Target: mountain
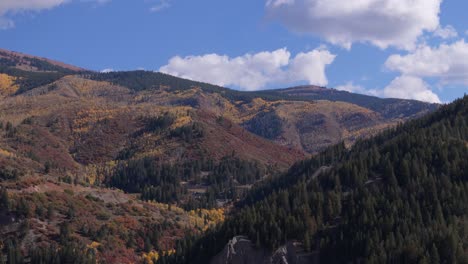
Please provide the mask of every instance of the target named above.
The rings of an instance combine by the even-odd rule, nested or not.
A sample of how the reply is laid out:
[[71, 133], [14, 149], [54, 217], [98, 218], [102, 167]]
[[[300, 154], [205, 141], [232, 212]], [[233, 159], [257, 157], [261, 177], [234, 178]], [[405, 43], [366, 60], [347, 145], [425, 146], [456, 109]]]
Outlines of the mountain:
[[348, 148], [363, 138], [367, 138], [400, 123], [434, 111], [440, 106], [410, 100], [386, 99], [348, 93], [321, 87], [308, 86], [257, 92], [243, 92], [148, 71], [99, 73], [47, 59], [8, 51], [0, 50], [0, 238], [0, 260], [6, 258], [12, 261], [65, 262], [76, 258], [78, 263], [110, 262], [130, 263], [172, 255], [184, 248], [175, 242], [189, 234], [199, 235], [219, 224], [231, 213], [235, 201], [251, 201], [254, 191], [248, 191], [256, 184], [267, 183], [292, 165], [339, 142]]
[[354, 104], [371, 110], [378, 113], [385, 118], [403, 118], [419, 114], [420, 115], [422, 110], [428, 107], [426, 103], [412, 100], [405, 100], [388, 98], [386, 99], [343, 91], [321, 87], [313, 86], [301, 86], [292, 88], [275, 90], [274, 92], [281, 94], [290, 98], [302, 98], [302, 100], [327, 100], [336, 102], [339, 101]]
[[[211, 258], [211, 263], [305, 263], [384, 263], [465, 263], [468, 259], [466, 227], [467, 222], [468, 154], [468, 95], [451, 104], [443, 106], [434, 113], [399, 126], [366, 140], [361, 141], [348, 150], [341, 144], [330, 148], [316, 157], [296, 163], [287, 173], [257, 185], [237, 206], [237, 211], [218, 228], [197, 239], [192, 236], [186, 238], [177, 254], [164, 258], [165, 263], [208, 263]], [[278, 254], [284, 258], [275, 260]]]
[[0, 65], [3, 67], [12, 67], [20, 70], [40, 72], [50, 72], [50, 71], [74, 73], [87, 71], [85, 69], [53, 60], [45, 58], [34, 56], [12, 51], [6, 50], [0, 48]]
[[189, 90], [195, 87], [200, 89], [200, 93], [192, 99], [194, 106], [223, 116], [242, 126], [251, 132], [285, 146], [301, 150], [310, 153], [316, 153], [333, 144], [343, 141], [350, 145], [360, 138], [367, 137], [403, 121], [420, 116], [435, 110], [437, 105], [412, 100], [392, 99], [383, 99], [375, 97], [355, 94], [328, 88], [312, 86], [304, 86], [286, 89], [251, 92], [236, 91], [213, 85], [178, 78], [160, 73], [138, 71], [136, 72], [118, 72], [103, 74], [96, 74], [87, 76], [92, 79], [109, 82], [128, 87], [135, 91], [140, 91], [169, 87], [169, 91], [178, 93]]
[[50, 84], [69, 74], [75, 74], [87, 71], [84, 69], [63, 63], [52, 60], [24, 54], [16, 52], [0, 49], [0, 97], [18, 94], [31, 89], [44, 85]]
[[183, 91], [187, 93], [195, 88], [200, 89], [188, 100], [174, 103], [178, 105], [187, 105], [225, 117], [253, 133], [282, 145], [309, 153], [317, 153], [330, 145], [344, 140], [349, 146], [359, 138], [367, 137], [405, 120], [423, 115], [436, 109], [437, 105], [424, 103], [412, 100], [386, 99], [350, 93], [333, 89], [313, 86], [305, 86], [283, 89], [254, 92], [246, 92], [236, 91], [213, 85], [182, 79], [159, 73], [141, 71], [129, 72], [94, 73], [80, 68], [49, 60], [27, 55], [0, 50], [0, 95], [21, 94], [39, 86], [50, 85], [67, 75], [73, 75], [102, 82], [106, 82], [127, 88], [136, 93], [167, 91], [175, 97]]

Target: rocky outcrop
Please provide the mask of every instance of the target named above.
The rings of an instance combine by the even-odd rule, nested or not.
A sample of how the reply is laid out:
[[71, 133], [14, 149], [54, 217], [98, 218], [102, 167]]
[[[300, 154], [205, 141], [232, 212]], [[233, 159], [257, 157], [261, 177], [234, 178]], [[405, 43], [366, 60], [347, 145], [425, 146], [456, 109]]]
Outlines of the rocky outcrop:
[[252, 242], [245, 237], [241, 236], [237, 236], [230, 240], [223, 250], [211, 260], [211, 264], [295, 264], [318, 263], [318, 253], [310, 253], [304, 252], [299, 242], [289, 242], [274, 251], [256, 247]]

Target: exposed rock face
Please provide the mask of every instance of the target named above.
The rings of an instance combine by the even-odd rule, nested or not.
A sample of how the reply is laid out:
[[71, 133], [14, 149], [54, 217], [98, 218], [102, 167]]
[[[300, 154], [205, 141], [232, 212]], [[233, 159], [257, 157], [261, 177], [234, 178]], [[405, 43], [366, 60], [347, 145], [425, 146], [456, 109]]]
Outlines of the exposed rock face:
[[302, 250], [299, 243], [289, 242], [285, 245], [282, 246], [273, 252], [263, 248], [258, 248], [249, 240], [245, 237], [241, 236], [237, 236], [230, 240], [223, 250], [211, 260], [211, 264], [295, 264], [318, 263], [318, 255], [315, 253], [307, 253]]

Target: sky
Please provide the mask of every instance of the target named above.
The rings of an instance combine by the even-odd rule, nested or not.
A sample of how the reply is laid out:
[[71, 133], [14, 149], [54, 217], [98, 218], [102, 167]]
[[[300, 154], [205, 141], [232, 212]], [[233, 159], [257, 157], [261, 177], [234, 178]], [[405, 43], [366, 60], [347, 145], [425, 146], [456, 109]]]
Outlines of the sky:
[[309, 84], [383, 97], [414, 99], [430, 102], [447, 103], [468, 93], [468, 21], [465, 17], [468, 1], [464, 0], [261, 0], [196, 0], [0, 0], [0, 47], [11, 50], [58, 60], [95, 71], [146, 70], [159, 71], [182, 77], [216, 84], [240, 90], [256, 90], [282, 88], [298, 85]]

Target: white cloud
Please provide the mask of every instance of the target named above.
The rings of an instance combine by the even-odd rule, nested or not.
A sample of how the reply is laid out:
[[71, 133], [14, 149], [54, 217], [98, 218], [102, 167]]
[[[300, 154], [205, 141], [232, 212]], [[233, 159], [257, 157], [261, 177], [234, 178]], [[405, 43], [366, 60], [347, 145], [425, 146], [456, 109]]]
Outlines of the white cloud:
[[168, 64], [159, 69], [161, 72], [185, 78], [212, 83], [223, 86], [237, 86], [246, 90], [258, 90], [263, 88], [269, 84], [291, 83], [301, 81], [306, 81], [310, 84], [325, 86], [328, 82], [325, 72], [326, 66], [332, 63], [336, 56], [324, 48], [320, 48], [306, 53], [299, 53], [293, 59], [288, 49], [284, 48], [270, 52], [266, 51], [253, 54], [246, 54], [242, 56], [231, 58], [225, 55], [211, 54], [183, 57], [177, 56], [170, 59]]
[[19, 13], [29, 11], [39, 11], [53, 8], [65, 3], [68, 0], [0, 0], [0, 29], [6, 29], [13, 28], [15, 25], [13, 20], [9, 16]]
[[160, 0], [159, 3], [156, 4], [151, 7], [150, 10], [152, 12], [158, 12], [162, 10], [170, 7], [170, 4], [168, 0]]
[[267, 0], [267, 1], [266, 5], [269, 6], [278, 7], [285, 4], [294, 4], [295, 0]]
[[442, 87], [446, 85], [462, 85], [464, 90], [468, 84], [468, 44], [464, 40], [460, 40], [450, 44], [441, 44], [437, 47], [431, 47], [425, 44], [420, 45], [415, 49], [404, 55], [398, 54], [391, 55], [385, 62], [386, 69], [400, 73], [401, 75], [393, 80], [388, 86], [380, 90], [367, 90], [362, 87], [353, 85], [352, 83], [339, 87], [340, 89], [386, 97], [390, 97], [421, 100], [422, 101], [440, 103], [440, 99], [432, 90], [430, 86], [424, 79], [429, 78], [436, 83], [437, 86]]
[[108, 73], [116, 71], [115, 70], [111, 68], [107, 68], [100, 71], [102, 73]]
[[423, 35], [425, 31], [434, 32], [439, 26], [439, 13], [442, 0], [355, 0], [351, 1], [335, 0], [267, 0], [266, 5], [266, 11], [269, 17], [280, 21], [293, 31], [320, 36], [331, 43], [339, 45], [349, 49], [353, 43], [358, 42], [370, 43], [384, 49], [390, 46], [408, 50], [413, 49], [419, 37]]
[[[61, 5], [71, 2], [73, 0], [0, 0], [0, 29], [6, 29], [15, 27], [14, 21], [10, 17], [19, 14], [17, 13], [32, 12], [37, 12], [50, 9], [55, 8]], [[110, 0], [80, 0], [83, 2], [91, 2], [99, 4], [103, 4], [112, 1]]]
[[0, 15], [4, 15], [11, 12], [11, 13], [23, 11], [38, 11], [53, 8], [67, 2], [67, 0], [2, 0], [0, 3]]
[[344, 85], [338, 86], [336, 88], [337, 90], [346, 91], [353, 93], [365, 94], [368, 95], [389, 98], [410, 99], [433, 103], [440, 103], [439, 97], [434, 93], [432, 91], [429, 85], [420, 78], [411, 76], [407, 76], [403, 75], [394, 79], [390, 84], [383, 89], [367, 89], [360, 85], [356, 85], [352, 82], [349, 82]]
[[291, 61], [287, 79], [291, 81], [297, 81], [306, 80], [309, 84], [313, 84], [322, 86], [326, 86], [328, 83], [325, 70], [326, 66], [332, 64], [336, 56], [336, 55], [331, 54], [328, 50], [324, 49], [317, 49], [307, 53], [301, 53], [297, 54], [295, 58]]
[[468, 44], [463, 40], [461, 40], [451, 44], [442, 44], [438, 47], [434, 48], [424, 45], [420, 46], [415, 50], [406, 55], [395, 54], [390, 56], [385, 63], [385, 67], [390, 70], [399, 72], [404, 75], [409, 75], [422, 78], [428, 77], [437, 78], [440, 85], [453, 84], [457, 84], [468, 85]]
[[[94, 7], [98, 7], [106, 4], [111, 2], [113, 0], [80, 0], [81, 2], [90, 3], [94, 4]], [[72, 0], [68, 0], [66, 1], [70, 1]]]
[[443, 28], [443, 27], [436, 28], [438, 29], [434, 31], [434, 36], [444, 39], [450, 39], [458, 37], [458, 33], [453, 26], [449, 25]]
[[397, 98], [407, 99], [411, 99], [433, 103], [441, 103], [439, 97], [430, 89], [429, 85], [420, 78], [412, 76], [407, 76], [403, 75], [394, 79], [391, 83], [380, 92], [384, 97]]
[[342, 91], [346, 91], [352, 93], [368, 94], [369, 92], [364, 87], [360, 85], [356, 85], [352, 82], [347, 82], [346, 84], [335, 87], [335, 89]]

